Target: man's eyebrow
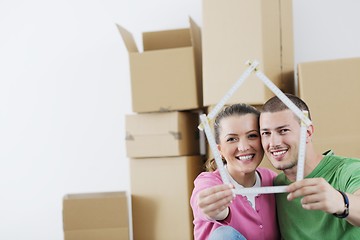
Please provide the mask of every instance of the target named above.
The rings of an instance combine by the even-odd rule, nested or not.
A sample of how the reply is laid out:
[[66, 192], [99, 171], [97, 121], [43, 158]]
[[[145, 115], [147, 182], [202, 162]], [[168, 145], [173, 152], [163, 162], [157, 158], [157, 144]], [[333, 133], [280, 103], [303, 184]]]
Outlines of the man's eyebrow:
[[[279, 127], [274, 128], [274, 130], [279, 130], [284, 128], [289, 127], [289, 124], [284, 124], [286, 125], [277, 126]], [[271, 129], [269, 128], [262, 128], [259, 130], [264, 131], [268, 131]]]

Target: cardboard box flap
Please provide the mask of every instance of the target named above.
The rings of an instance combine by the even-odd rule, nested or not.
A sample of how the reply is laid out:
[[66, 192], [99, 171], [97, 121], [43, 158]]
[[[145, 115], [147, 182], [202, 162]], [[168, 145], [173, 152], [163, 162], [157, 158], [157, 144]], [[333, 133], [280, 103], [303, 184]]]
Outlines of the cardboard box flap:
[[105, 198], [122, 197], [126, 197], [126, 193], [124, 192], [97, 192], [95, 193], [88, 193], [70, 194], [66, 194], [64, 197], [64, 199], [81, 199], [98, 198]]
[[195, 63], [196, 75], [197, 83], [196, 81], [198, 92], [198, 101], [200, 105], [203, 105], [203, 96], [202, 87], [203, 89], [202, 82], [202, 72], [203, 74], [202, 67], [202, 54], [201, 35], [201, 31], [200, 27], [196, 24], [192, 18], [189, 18], [190, 26], [191, 38], [192, 44], [194, 48]]
[[191, 42], [192, 46], [198, 47], [201, 46], [201, 31], [200, 27], [196, 24], [192, 18], [189, 18], [190, 26]]
[[192, 46], [190, 32], [188, 28], [184, 29], [168, 30], [163, 31], [149, 32], [144, 32], [143, 35], [143, 43], [144, 51], [155, 50], [175, 48], [188, 47]]
[[116, 25], [124, 41], [126, 47], [129, 52], [138, 52], [138, 48], [137, 47], [134, 39], [131, 33], [121, 26], [117, 24]]

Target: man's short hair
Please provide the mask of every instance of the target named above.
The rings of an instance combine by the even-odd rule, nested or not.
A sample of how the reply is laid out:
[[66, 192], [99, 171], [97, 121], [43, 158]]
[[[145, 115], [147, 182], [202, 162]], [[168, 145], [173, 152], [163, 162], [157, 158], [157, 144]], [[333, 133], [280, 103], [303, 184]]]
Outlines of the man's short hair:
[[[268, 112], [272, 113], [281, 111], [289, 109], [277, 96], [275, 96], [271, 98], [263, 105], [261, 112], [263, 113]], [[300, 110], [304, 111], [308, 111], [308, 117], [311, 121], [311, 119], [310, 111], [307, 105], [303, 100], [296, 96], [291, 94], [285, 93], [285, 94]]]

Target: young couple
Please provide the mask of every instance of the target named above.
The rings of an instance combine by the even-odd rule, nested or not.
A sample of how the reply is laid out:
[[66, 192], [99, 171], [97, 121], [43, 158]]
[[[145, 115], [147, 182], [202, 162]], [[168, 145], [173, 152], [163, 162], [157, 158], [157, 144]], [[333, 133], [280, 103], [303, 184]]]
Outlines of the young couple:
[[[251, 106], [244, 104], [235, 104], [228, 107], [218, 114], [214, 124], [215, 138], [219, 151], [222, 155], [226, 171], [230, 180], [230, 185], [223, 184], [219, 173], [213, 161], [207, 162], [207, 171], [200, 174], [194, 182], [195, 186], [190, 201], [194, 216], [194, 234], [195, 240], [244, 239], [254, 240], [267, 239], [360, 239], [360, 160], [356, 159], [337, 156], [331, 151], [320, 154], [315, 151], [312, 141], [315, 126], [311, 125], [307, 127], [304, 179], [295, 183], [301, 122], [293, 112], [277, 97], [273, 97], [264, 104], [261, 113]], [[264, 187], [273, 185], [288, 185], [286, 193], [250, 195], [233, 195], [232, 188], [237, 187]], [[258, 167], [263, 158], [264, 152], [275, 168], [283, 171], [278, 176], [269, 169]], [[289, 94], [285, 95], [301, 110], [307, 110], [311, 119], [310, 112], [307, 105], [299, 98]]]

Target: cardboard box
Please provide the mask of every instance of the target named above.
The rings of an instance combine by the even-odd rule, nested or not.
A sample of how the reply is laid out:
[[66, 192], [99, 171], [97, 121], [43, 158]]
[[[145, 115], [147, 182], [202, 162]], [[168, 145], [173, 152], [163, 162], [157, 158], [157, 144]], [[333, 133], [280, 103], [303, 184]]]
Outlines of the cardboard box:
[[203, 158], [200, 156], [190, 156], [186, 157], [157, 158], [141, 159], [130, 159], [131, 177], [132, 207], [133, 221], [133, 235], [135, 240], [189, 240], [193, 239], [193, 217], [190, 205], [190, 198], [193, 188], [193, 181], [200, 172], [203, 164]]
[[199, 140], [199, 129], [198, 131], [199, 118], [198, 114], [194, 112], [177, 112], [154, 113], [144, 113], [140, 114], [126, 115], [126, 142], [127, 156], [135, 158], [150, 157], [176, 156], [191, 155], [199, 155], [200, 151]]
[[314, 139], [313, 141], [317, 150], [323, 152], [329, 149], [333, 149], [335, 154], [344, 156], [360, 158], [360, 150], [359, 146], [360, 140], [360, 126], [357, 121], [360, 117], [360, 108], [357, 106], [360, 101], [360, 97], [359, 93], [360, 87], [360, 58], [353, 58], [349, 59], [342, 59], [301, 63], [298, 65], [299, 89], [300, 96], [308, 105], [310, 109], [310, 113], [315, 127]]
[[[248, 60], [256, 60], [260, 63], [259, 67], [269, 79], [283, 91], [294, 93], [294, 69], [292, 19], [292, 0], [226, 0], [222, 1], [214, 0], [203, 0], [203, 25], [202, 29], [203, 43], [203, 86], [204, 106], [216, 105], [249, 66], [244, 63]], [[228, 104], [242, 102], [253, 104], [262, 104], [274, 94], [252, 73], [241, 86], [237, 92], [229, 99]]]
[[127, 195], [123, 192], [110, 192], [106, 193], [67, 194], [63, 199], [63, 220], [64, 236], [65, 240], [129, 240], [129, 234], [128, 210], [127, 201]]
[[143, 52], [139, 52], [132, 35], [126, 29], [119, 25], [117, 26], [129, 52], [131, 81], [132, 95], [132, 107], [134, 112], [152, 112], [176, 110], [183, 110], [196, 109], [202, 107], [202, 78], [201, 43], [201, 33], [200, 29], [192, 19], [190, 19], [190, 29], [182, 29], [143, 33]]

